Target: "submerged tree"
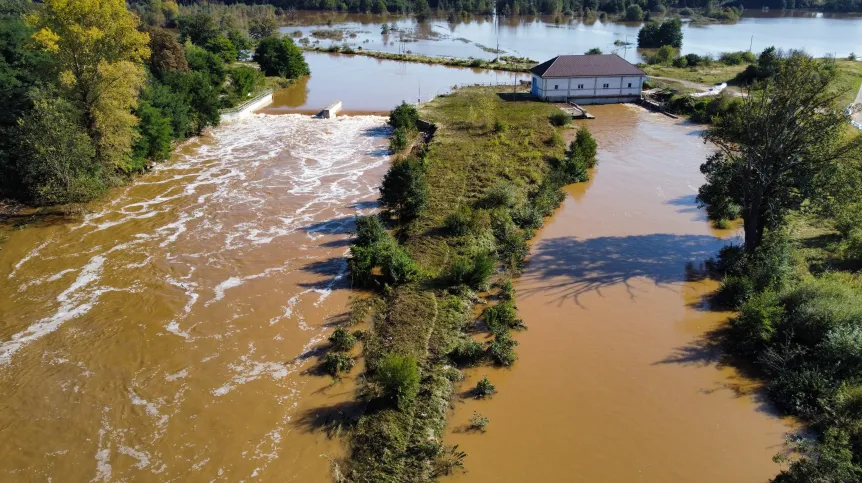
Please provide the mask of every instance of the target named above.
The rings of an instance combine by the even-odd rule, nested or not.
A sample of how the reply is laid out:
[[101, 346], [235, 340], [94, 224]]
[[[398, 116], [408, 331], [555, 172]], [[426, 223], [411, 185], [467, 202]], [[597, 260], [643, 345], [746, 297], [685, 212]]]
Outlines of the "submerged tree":
[[704, 134], [704, 138], [718, 147], [722, 156], [712, 158], [701, 168], [707, 176], [707, 183], [698, 198], [702, 204], [713, 204], [715, 200], [708, 193], [728, 193], [738, 198], [723, 202], [739, 204], [744, 222], [745, 250], [752, 254], [760, 244], [766, 229], [776, 226], [788, 211], [799, 207], [803, 201], [817, 196], [814, 183], [817, 175], [835, 161], [862, 153], [862, 136], [849, 137], [844, 133], [847, 117], [835, 108], [841, 93], [835, 86], [837, 71], [833, 61], [814, 59], [804, 54], [794, 54], [783, 62], [777, 75], [766, 80], [744, 100], [739, 109], [732, 110], [717, 118], [714, 125]]

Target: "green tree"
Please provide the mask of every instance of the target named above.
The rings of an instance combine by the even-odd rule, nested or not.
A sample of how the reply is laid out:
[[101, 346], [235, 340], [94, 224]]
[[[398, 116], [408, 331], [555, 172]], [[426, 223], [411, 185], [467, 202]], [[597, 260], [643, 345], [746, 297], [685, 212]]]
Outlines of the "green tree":
[[218, 56], [223, 62], [228, 63], [236, 61], [238, 57], [238, 50], [231, 40], [224, 36], [220, 35], [209, 40], [204, 47], [208, 51]]
[[[183, 139], [192, 133], [191, 125], [192, 121], [191, 107], [186, 96], [185, 88], [180, 81], [172, 85], [168, 85], [152, 78], [148, 84], [142, 92], [141, 103], [145, 102], [157, 109], [170, 120], [171, 136], [175, 139]], [[177, 73], [166, 76], [168, 81], [184, 78], [187, 74]]]
[[644, 17], [644, 13], [642, 9], [639, 5], [635, 4], [631, 4], [626, 10], [626, 15], [625, 19], [628, 21], [637, 22], [643, 21]]
[[428, 201], [428, 187], [425, 175], [425, 170], [422, 160], [415, 157], [408, 158], [394, 162], [386, 174], [379, 189], [381, 194], [380, 202], [403, 221], [409, 221], [416, 218], [427, 205]]
[[667, 45], [680, 50], [682, 46], [683, 35], [681, 30], [682, 24], [680, 18], [673, 19], [660, 23], [648, 23], [641, 28], [638, 34], [638, 48], [658, 48]]
[[258, 40], [268, 37], [274, 36], [278, 30], [278, 22], [273, 12], [267, 9], [258, 13], [249, 20], [248, 29], [249, 34], [253, 39]]
[[38, 204], [51, 204], [89, 201], [105, 190], [100, 164], [94, 163], [95, 149], [89, 136], [80, 129], [80, 114], [72, 104], [62, 99], [38, 99], [32, 110], [19, 121], [19, 136], [21, 149], [18, 160], [18, 169], [31, 199]]
[[594, 47], [585, 52], [585, 55], [602, 55], [603, 53], [601, 49], [596, 47]]
[[150, 37], [150, 45], [151, 53], [149, 64], [151, 71], [158, 76], [167, 71], [188, 71], [189, 67], [185, 55], [183, 47], [172, 33], [157, 28], [148, 30]]
[[426, 21], [432, 16], [432, 12], [427, 0], [416, 0], [413, 5], [413, 9], [416, 16], [417, 21], [421, 23]]
[[739, 198], [734, 200], [741, 208], [744, 225], [746, 251], [752, 254], [761, 243], [765, 230], [777, 226], [789, 210], [799, 207], [803, 201], [817, 197], [814, 181], [819, 173], [836, 161], [859, 155], [862, 150], [862, 136], [848, 137], [844, 135], [847, 117], [834, 107], [841, 94], [835, 85], [837, 71], [833, 61], [816, 59], [797, 53], [783, 62], [777, 76], [764, 82], [760, 91], [752, 91], [738, 109], [731, 110], [716, 119], [714, 125], [704, 134], [704, 138], [718, 147], [723, 156], [712, 160], [711, 166], [704, 165], [708, 178], [712, 171], [722, 171], [722, 175], [711, 178], [711, 182], [730, 182], [727, 186], [708, 188], [713, 191], [722, 189], [729, 193], [739, 190]]
[[148, 34], [138, 31], [138, 19], [126, 9], [125, 1], [120, 0], [46, 0], [43, 7], [27, 19], [38, 30], [33, 36], [36, 42], [55, 56], [61, 69], [60, 82], [67, 96], [75, 103], [82, 115], [83, 125], [96, 146], [96, 161], [126, 171], [137, 119], [131, 112], [136, 106], [138, 96], [146, 78], [143, 63], [150, 55]]
[[582, 126], [578, 131], [575, 138], [570, 145], [567, 154], [569, 156], [579, 156], [583, 158], [589, 168], [593, 168], [596, 164], [597, 150], [598, 144], [586, 126]]
[[251, 67], [242, 66], [231, 69], [228, 74], [230, 88], [229, 96], [233, 102], [240, 102], [248, 97], [252, 93], [264, 84], [265, 79], [263, 74], [258, 70]]
[[267, 37], [259, 42], [253, 58], [259, 65], [262, 71], [269, 76], [278, 76], [288, 78], [297, 78], [311, 73], [301, 51], [290, 38], [283, 38]]
[[391, 126], [396, 129], [402, 128], [408, 131], [412, 131], [416, 130], [418, 121], [418, 112], [415, 106], [403, 102], [390, 112], [388, 123]]
[[388, 12], [387, 6], [385, 0], [375, 0], [371, 8], [372, 13], [376, 14], [380, 14]]
[[172, 136], [171, 120], [158, 109], [146, 101], [141, 101], [136, 111], [140, 121], [138, 125], [139, 136], [134, 147], [134, 153], [135, 159], [143, 161], [148, 159], [154, 161], [164, 161], [170, 157]]
[[196, 45], [203, 46], [220, 35], [220, 30], [214, 15], [208, 11], [200, 10], [193, 14], [182, 16], [178, 18], [180, 37], [180, 41], [184, 43], [189, 40]]
[[207, 50], [189, 44], [186, 49], [186, 56], [190, 69], [203, 74], [207, 77], [212, 85], [217, 88], [221, 86], [225, 80], [227, 70], [221, 57]]

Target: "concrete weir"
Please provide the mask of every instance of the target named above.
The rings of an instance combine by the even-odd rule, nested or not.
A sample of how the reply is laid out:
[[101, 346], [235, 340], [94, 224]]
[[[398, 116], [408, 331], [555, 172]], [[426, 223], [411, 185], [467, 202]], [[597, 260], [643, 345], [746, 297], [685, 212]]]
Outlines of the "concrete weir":
[[241, 104], [231, 109], [225, 109], [220, 111], [220, 118], [223, 123], [235, 121], [249, 116], [254, 112], [267, 106], [273, 102], [273, 93], [270, 89]]
[[342, 101], [335, 101], [325, 108], [318, 113], [317, 117], [325, 119], [334, 118], [336, 117], [338, 112], [342, 109]]

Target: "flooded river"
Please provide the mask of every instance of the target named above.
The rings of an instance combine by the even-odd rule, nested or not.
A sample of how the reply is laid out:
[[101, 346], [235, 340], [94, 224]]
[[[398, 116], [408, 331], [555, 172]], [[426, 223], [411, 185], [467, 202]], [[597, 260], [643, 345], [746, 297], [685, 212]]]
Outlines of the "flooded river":
[[184, 145], [172, 160], [89, 208], [90, 213], [73, 220], [21, 218], [0, 250], [0, 455], [0, 481], [238, 481], [255, 477], [272, 481], [328, 481], [330, 464], [323, 455], [338, 456], [342, 445], [317, 431], [314, 409], [353, 398], [351, 383], [331, 385], [329, 378], [308, 374], [318, 361], [316, 352], [346, 309], [348, 295], [344, 257], [353, 216], [374, 207], [379, 182], [388, 165], [385, 118], [369, 116], [321, 120], [299, 115], [261, 116], [215, 129], [212, 136]]
[[[751, 382], [720, 362], [720, 353], [709, 341], [709, 332], [722, 324], [729, 315], [708, 311], [703, 298], [717, 287], [714, 282], [698, 280], [691, 271], [716, 252], [732, 233], [712, 230], [693, 200], [702, 177], [697, 168], [708, 152], [696, 128], [631, 105], [591, 107], [596, 119], [588, 123], [599, 144], [598, 167], [589, 183], [571, 186], [562, 208], [537, 235], [528, 267], [516, 284], [519, 311], [529, 329], [516, 335], [519, 359], [511, 370], [473, 369], [463, 387], [470, 388], [485, 374], [500, 392], [483, 402], [468, 398], [456, 403], [446, 439], [468, 453], [467, 473], [454, 479], [466, 481], [534, 481], [687, 483], [765, 482], [780, 469], [771, 459], [781, 448], [789, 423], [774, 416]], [[463, 431], [474, 410], [490, 419], [485, 435]]]
[[[436, 18], [420, 25], [412, 18], [390, 17], [367, 14], [323, 14], [319, 12], [298, 12], [293, 20], [304, 26], [281, 27], [283, 33], [296, 32], [313, 42], [310, 31], [334, 28], [345, 32], [343, 40], [320, 40], [320, 45], [349, 45], [371, 51], [404, 52], [433, 56], [468, 57], [491, 59], [498, 55], [489, 50], [498, 48], [506, 55], [526, 56], [540, 62], [559, 54], [582, 54], [592, 48], [598, 48], [606, 53], [615, 52], [634, 63], [642, 59], [635, 47], [641, 23], [585, 21], [569, 18], [559, 23], [552, 17], [526, 18], [514, 17], [502, 18], [498, 25], [492, 18], [476, 17], [454, 23]], [[858, 39], [862, 38], [862, 17], [857, 16], [800, 12], [772, 12], [746, 11], [742, 19], [737, 23], [684, 24], [682, 54], [694, 53], [701, 55], [752, 49], [757, 53], [770, 46], [786, 49], [802, 49], [815, 56], [835, 55], [842, 58], [861, 50]], [[381, 35], [381, 25], [385, 22], [400, 29], [385, 35]], [[633, 46], [616, 45], [630, 41]]]

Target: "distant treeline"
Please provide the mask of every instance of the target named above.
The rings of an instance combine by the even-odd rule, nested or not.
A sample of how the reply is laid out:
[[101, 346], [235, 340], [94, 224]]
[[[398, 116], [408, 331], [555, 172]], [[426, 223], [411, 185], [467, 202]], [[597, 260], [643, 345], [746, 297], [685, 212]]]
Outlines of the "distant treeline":
[[[288, 10], [323, 10], [380, 13], [414, 13], [423, 17], [434, 11], [439, 16], [465, 13], [489, 15], [496, 11], [503, 15], [586, 15], [603, 12], [612, 15], [624, 15], [630, 6], [636, 5], [645, 11], [663, 13], [669, 9], [694, 9], [707, 12], [720, 11], [729, 7], [736, 7], [740, 9], [759, 9], [766, 7], [773, 9], [812, 9], [839, 12], [853, 12], [862, 11], [862, 0], [742, 0], [725, 3], [712, 0], [505, 0], [409, 0], [270, 0], [263, 3], [277, 7], [279, 13]], [[228, 1], [227, 4], [242, 3], [253, 5], [261, 4], [260, 0]], [[191, 5], [199, 2], [179, 2], [183, 4]]]

